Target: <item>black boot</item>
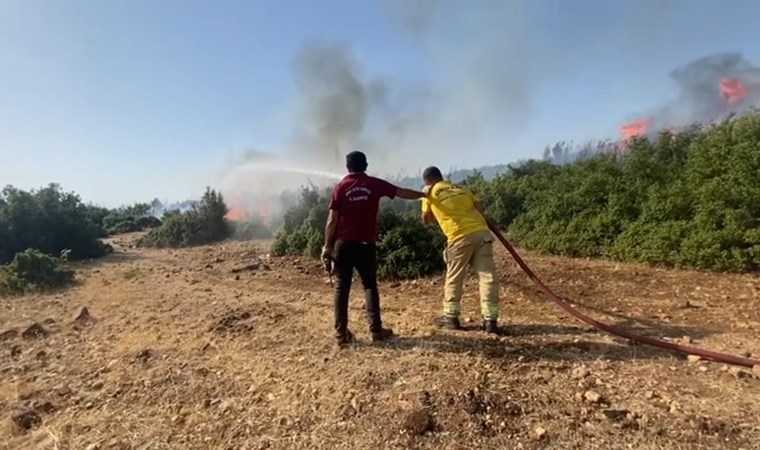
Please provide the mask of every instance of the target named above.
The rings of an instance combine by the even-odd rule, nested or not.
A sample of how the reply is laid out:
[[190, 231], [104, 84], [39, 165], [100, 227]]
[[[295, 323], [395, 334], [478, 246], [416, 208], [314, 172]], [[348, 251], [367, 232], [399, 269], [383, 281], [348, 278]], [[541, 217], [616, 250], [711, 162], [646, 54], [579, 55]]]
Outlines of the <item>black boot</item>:
[[499, 333], [498, 323], [496, 319], [485, 319], [483, 322], [483, 329], [486, 333], [497, 334]]
[[452, 317], [444, 316], [439, 318], [435, 320], [436, 325], [440, 328], [452, 330], [462, 330], [463, 328], [460, 322], [458, 317]]
[[343, 347], [347, 345], [353, 344], [355, 341], [354, 335], [348, 330], [346, 330], [344, 335], [336, 335], [336, 340], [337, 344], [339, 347]]
[[381, 342], [390, 339], [394, 336], [393, 330], [389, 328], [382, 328], [378, 331], [374, 331], [371, 333], [373, 342]]

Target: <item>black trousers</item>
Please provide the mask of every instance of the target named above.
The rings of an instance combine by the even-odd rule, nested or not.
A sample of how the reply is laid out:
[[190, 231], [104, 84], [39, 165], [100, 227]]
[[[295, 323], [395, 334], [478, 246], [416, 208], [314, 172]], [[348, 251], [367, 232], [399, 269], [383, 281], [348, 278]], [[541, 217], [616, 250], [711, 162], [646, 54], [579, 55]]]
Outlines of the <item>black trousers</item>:
[[365, 306], [369, 324], [370, 332], [379, 332], [382, 328], [379, 293], [377, 282], [377, 255], [375, 243], [369, 243], [354, 241], [343, 241], [339, 240], [335, 243], [334, 254], [335, 275], [336, 279], [334, 298], [335, 320], [335, 335], [339, 338], [345, 336], [348, 323], [348, 307], [354, 267], [359, 274], [365, 293]]

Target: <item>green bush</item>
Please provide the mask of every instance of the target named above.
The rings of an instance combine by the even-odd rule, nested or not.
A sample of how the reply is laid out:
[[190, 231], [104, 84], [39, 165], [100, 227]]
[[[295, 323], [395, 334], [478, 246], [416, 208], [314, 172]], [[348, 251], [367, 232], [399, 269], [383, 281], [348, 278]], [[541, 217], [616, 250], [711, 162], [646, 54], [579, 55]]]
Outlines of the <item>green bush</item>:
[[34, 291], [45, 291], [62, 288], [74, 282], [74, 271], [69, 268], [64, 260], [47, 255], [35, 249], [29, 249], [15, 255], [11, 263], [0, 267], [0, 294], [5, 296], [21, 294]]
[[[425, 226], [421, 221], [419, 212], [402, 215], [389, 208], [384, 208], [379, 215], [378, 266], [378, 276], [382, 279], [408, 279], [417, 278], [440, 272], [446, 267], [441, 254], [445, 246], [445, 239], [442, 233], [435, 228]], [[415, 204], [419, 207], [419, 202], [409, 202]]]
[[139, 231], [141, 230], [141, 228], [134, 217], [117, 212], [113, 212], [103, 219], [103, 225], [106, 231], [110, 235], [114, 235]]
[[757, 271], [760, 267], [760, 115], [755, 113], [707, 127], [695, 126], [679, 133], [663, 132], [655, 139], [635, 138], [622, 155], [603, 153], [560, 167], [534, 161], [515, 168], [489, 182], [476, 175], [466, 182], [480, 197], [489, 214], [504, 228], [508, 227], [514, 240], [524, 247], [561, 255], [587, 257], [603, 257], [668, 266], [738, 272]]
[[268, 239], [272, 237], [271, 229], [261, 220], [252, 218], [243, 221], [230, 223], [231, 233], [234, 239], [242, 240], [261, 239]]
[[156, 228], [162, 225], [162, 221], [154, 216], [144, 216], [146, 217], [141, 217], [136, 220], [136, 225], [142, 230]]
[[229, 237], [231, 229], [225, 218], [228, 211], [221, 194], [208, 187], [199, 204], [194, 206], [191, 210], [183, 213], [173, 213], [165, 215], [165, 219], [159, 227], [152, 230], [138, 241], [138, 245], [146, 247], [165, 248], [177, 248], [204, 245], [220, 241]]
[[100, 224], [107, 235], [113, 235], [141, 231], [156, 228], [160, 226], [162, 221], [150, 214], [152, 207], [150, 204], [138, 203], [137, 204], [112, 210], [108, 210], [103, 214], [102, 208], [93, 207], [94, 210], [92, 214], [95, 219], [99, 219], [96, 223]]
[[107, 237], [109, 234], [104, 225], [105, 218], [111, 214], [111, 210], [107, 208], [102, 207], [90, 204], [86, 205], [86, 215], [90, 222], [97, 227], [98, 237], [103, 238]]
[[58, 255], [64, 249], [70, 250], [69, 258], [74, 259], [97, 257], [105, 255], [109, 249], [98, 238], [104, 234], [102, 227], [93, 221], [103, 212], [83, 204], [76, 194], [63, 192], [58, 185], [52, 184], [39, 190], [25, 191], [9, 186], [0, 192], [0, 264], [10, 263], [17, 253], [30, 249], [36, 249], [46, 254]]
[[[442, 255], [444, 240], [443, 236], [437, 229], [423, 225], [419, 217], [419, 202], [408, 202], [414, 207], [399, 207], [398, 202], [383, 202], [379, 216], [378, 230], [379, 238], [377, 243], [378, 255], [378, 276], [382, 279], [407, 279], [425, 276], [441, 271], [444, 266]], [[300, 201], [286, 212], [282, 227], [276, 235], [271, 250], [274, 255], [295, 255], [319, 257], [324, 240], [324, 229], [328, 214], [329, 195], [327, 191], [321, 192], [311, 187], [302, 189]]]

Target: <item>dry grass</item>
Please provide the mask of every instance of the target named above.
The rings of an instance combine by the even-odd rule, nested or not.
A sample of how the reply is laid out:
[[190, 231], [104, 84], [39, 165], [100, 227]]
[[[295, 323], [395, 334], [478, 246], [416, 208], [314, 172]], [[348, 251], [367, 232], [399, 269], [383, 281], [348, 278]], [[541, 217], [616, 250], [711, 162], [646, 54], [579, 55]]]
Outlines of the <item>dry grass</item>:
[[[689, 363], [681, 356], [651, 348], [627, 345], [568, 318], [550, 304], [502, 253], [504, 318], [511, 335], [491, 338], [478, 331], [437, 331], [430, 322], [440, 311], [441, 279], [381, 286], [384, 321], [402, 336], [383, 346], [368, 343], [359, 288], [353, 292], [351, 324], [361, 343], [339, 351], [330, 339], [332, 322], [331, 292], [316, 261], [273, 259], [270, 268], [232, 274], [231, 270], [251, 257], [267, 252], [264, 242], [233, 243], [179, 251], [133, 250], [124, 239], [113, 256], [77, 267], [81, 284], [65, 293], [0, 300], [0, 332], [38, 322], [51, 333], [45, 337], [25, 340], [19, 333], [0, 340], [0, 449], [253, 449], [478, 448], [645, 449], [760, 448], [760, 379], [711, 363]], [[658, 270], [639, 266], [526, 255], [526, 259], [551, 286], [600, 318], [676, 339], [688, 336], [697, 345], [760, 357], [759, 277]], [[41, 422], [25, 432], [19, 431], [10, 418], [20, 408], [37, 408]], [[464, 304], [465, 316], [477, 322], [476, 282], [470, 279]], [[95, 321], [71, 323], [83, 305], [87, 306]], [[584, 398], [588, 390], [600, 395], [598, 404]]]

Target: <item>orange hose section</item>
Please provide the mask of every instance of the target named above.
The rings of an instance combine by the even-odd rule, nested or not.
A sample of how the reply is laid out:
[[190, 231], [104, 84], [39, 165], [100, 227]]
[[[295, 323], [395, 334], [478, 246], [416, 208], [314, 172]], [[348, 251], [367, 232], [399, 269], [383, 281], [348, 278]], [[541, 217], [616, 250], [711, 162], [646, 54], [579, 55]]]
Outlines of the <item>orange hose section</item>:
[[637, 334], [618, 327], [600, 322], [588, 316], [574, 307], [557, 295], [538, 278], [502, 234], [499, 230], [493, 227], [489, 227], [498, 239], [504, 246], [527, 276], [537, 285], [539, 289], [547, 295], [552, 302], [565, 311], [576, 318], [600, 330], [628, 339], [632, 341], [679, 352], [689, 355], [697, 355], [704, 359], [752, 368], [754, 366], [760, 366], [760, 361], [685, 345], [681, 345]]

